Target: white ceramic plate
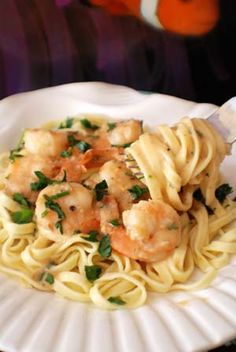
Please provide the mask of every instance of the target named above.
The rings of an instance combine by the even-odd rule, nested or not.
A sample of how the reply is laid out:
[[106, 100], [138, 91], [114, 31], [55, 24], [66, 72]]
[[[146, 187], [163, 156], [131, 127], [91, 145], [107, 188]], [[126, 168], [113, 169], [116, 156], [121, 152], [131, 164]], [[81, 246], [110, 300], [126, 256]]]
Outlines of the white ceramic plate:
[[[175, 352], [205, 351], [236, 337], [236, 258], [232, 258], [231, 264], [222, 269], [210, 287], [201, 291], [189, 293], [177, 292], [169, 294], [150, 294], [146, 305], [135, 310], [108, 312], [99, 310], [87, 305], [72, 302], [59, 298], [55, 295], [21, 287], [18, 283], [0, 274], [0, 349], [7, 352], [77, 352], [156, 352], [160, 351]], [[184, 115], [204, 117], [217, 107], [207, 104], [199, 104], [159, 94], [141, 94], [127, 88], [99, 83], [75, 83], [13, 96], [0, 101], [0, 147], [2, 151], [14, 146], [21, 128], [37, 126], [50, 119], [57, 119], [83, 112], [104, 113], [115, 117], [124, 118], [131, 117], [140, 118], [150, 125], [175, 122]], [[223, 164], [223, 172], [231, 184], [236, 188], [236, 178], [234, 174], [236, 155], [235, 146], [232, 154]]]

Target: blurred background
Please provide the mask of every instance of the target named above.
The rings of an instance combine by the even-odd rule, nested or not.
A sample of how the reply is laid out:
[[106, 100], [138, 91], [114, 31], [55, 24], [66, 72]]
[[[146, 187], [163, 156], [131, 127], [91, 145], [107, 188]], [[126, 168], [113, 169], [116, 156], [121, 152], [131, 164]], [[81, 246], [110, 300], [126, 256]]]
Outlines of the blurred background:
[[[72, 82], [91, 81], [102, 81], [129, 86], [142, 91], [151, 91], [168, 94], [201, 102], [209, 102], [220, 104], [236, 94], [236, 0], [160, 0], [171, 3], [196, 3], [203, 8], [208, 2], [217, 7], [214, 24], [200, 34], [184, 33], [177, 27], [172, 30], [170, 25], [160, 29], [147, 23], [139, 13], [132, 10], [132, 6], [141, 2], [131, 0], [131, 10], [119, 5], [119, 0], [113, 0], [114, 7], [109, 5], [112, 1], [53, 0], [0, 0], [0, 99], [15, 93]], [[191, 23], [191, 17], [188, 11], [185, 16]]]

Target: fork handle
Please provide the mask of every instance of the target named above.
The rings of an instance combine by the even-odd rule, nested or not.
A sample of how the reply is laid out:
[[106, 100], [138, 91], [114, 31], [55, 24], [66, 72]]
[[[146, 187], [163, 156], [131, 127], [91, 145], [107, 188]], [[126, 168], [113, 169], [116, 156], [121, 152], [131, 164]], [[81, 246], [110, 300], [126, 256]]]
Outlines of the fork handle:
[[221, 136], [222, 136], [226, 143], [233, 144], [236, 140], [236, 97], [233, 97], [225, 103], [223, 105], [207, 118], [207, 119], [212, 126], [216, 129]]

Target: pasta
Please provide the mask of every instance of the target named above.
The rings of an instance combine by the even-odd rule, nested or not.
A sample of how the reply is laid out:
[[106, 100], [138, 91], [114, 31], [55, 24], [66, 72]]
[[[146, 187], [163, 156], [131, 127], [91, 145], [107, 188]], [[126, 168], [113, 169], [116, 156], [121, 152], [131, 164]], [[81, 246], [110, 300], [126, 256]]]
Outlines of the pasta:
[[[95, 116], [69, 118], [61, 122], [50, 122], [40, 129], [26, 130], [15, 150], [0, 156], [0, 271], [21, 281], [24, 285], [45, 291], [52, 291], [68, 299], [83, 302], [91, 302], [102, 309], [135, 308], [145, 303], [148, 291], [164, 293], [174, 290], [194, 290], [208, 286], [216, 275], [218, 270], [229, 262], [230, 255], [236, 252], [236, 202], [228, 197], [232, 190], [230, 186], [223, 182], [218, 168], [230, 149], [206, 120], [182, 118], [176, 126], [170, 127], [163, 125], [150, 132], [143, 132], [141, 123], [134, 120], [122, 122], [107, 121]], [[200, 278], [193, 282], [191, 278], [196, 270], [203, 272]]]

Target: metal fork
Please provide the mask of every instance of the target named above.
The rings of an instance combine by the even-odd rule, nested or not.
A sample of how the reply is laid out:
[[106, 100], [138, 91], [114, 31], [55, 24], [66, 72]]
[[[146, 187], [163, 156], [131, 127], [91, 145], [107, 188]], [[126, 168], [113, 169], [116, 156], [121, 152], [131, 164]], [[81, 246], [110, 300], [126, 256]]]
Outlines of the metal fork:
[[236, 97], [233, 97], [225, 103], [218, 109], [211, 114], [211, 115], [207, 117], [207, 119], [212, 126], [216, 129], [221, 136], [222, 136], [226, 143], [233, 144], [236, 140]]

